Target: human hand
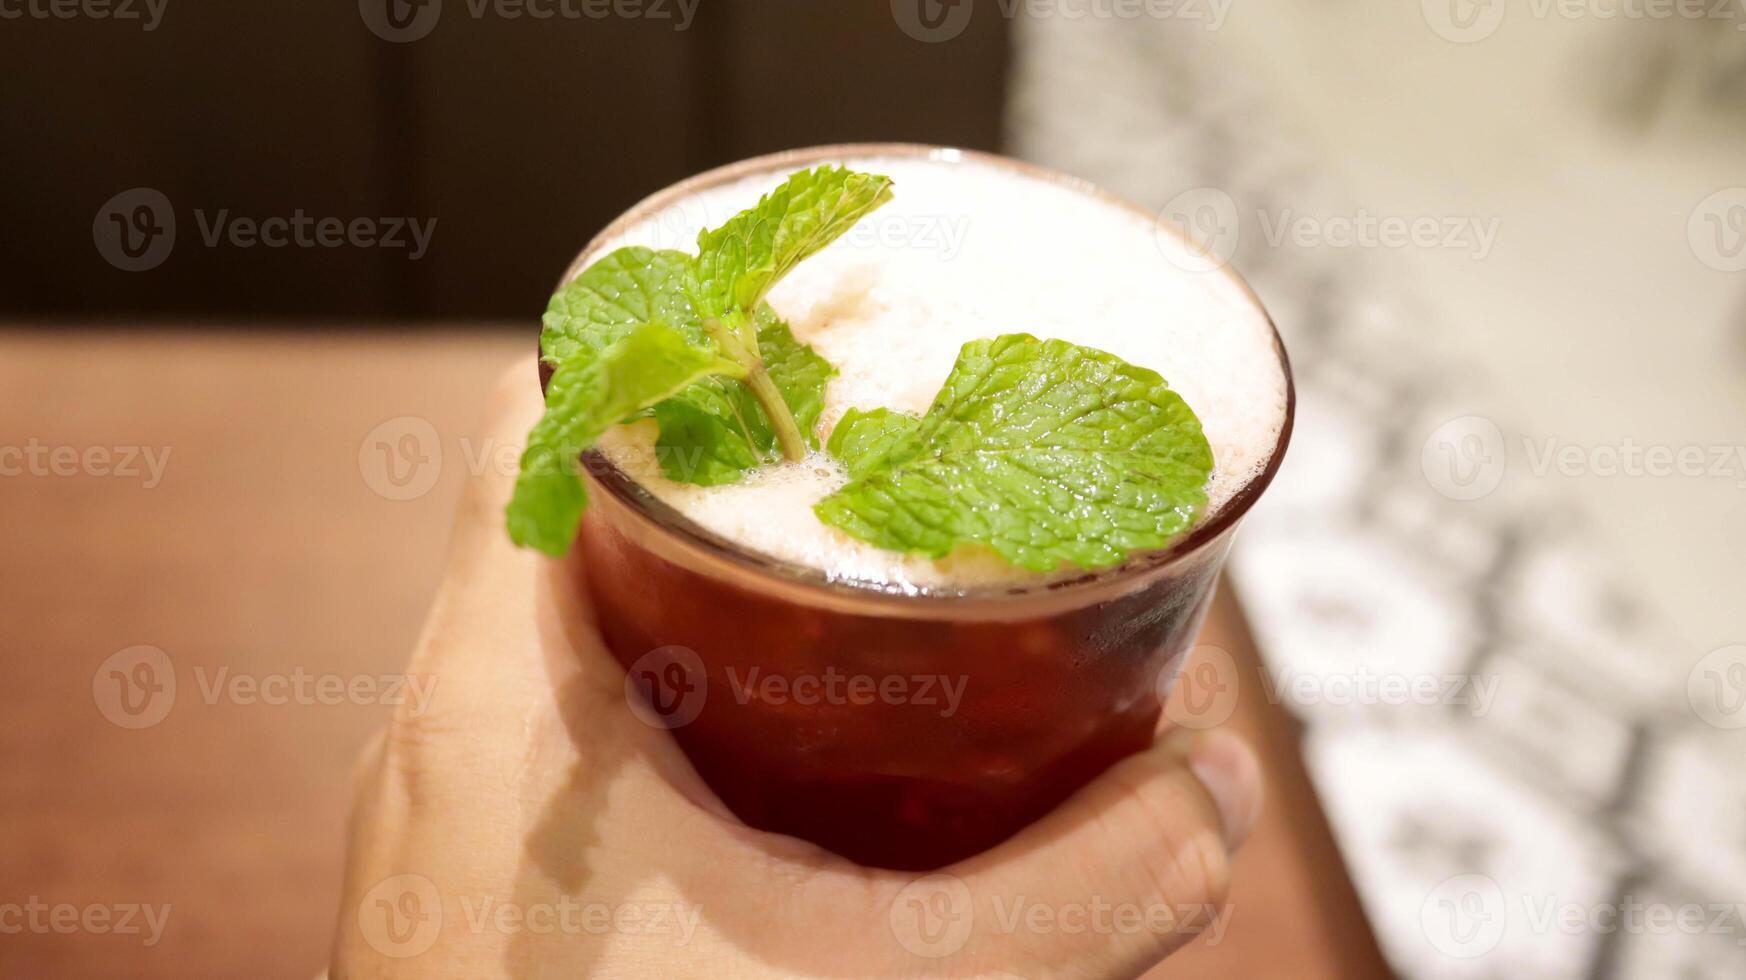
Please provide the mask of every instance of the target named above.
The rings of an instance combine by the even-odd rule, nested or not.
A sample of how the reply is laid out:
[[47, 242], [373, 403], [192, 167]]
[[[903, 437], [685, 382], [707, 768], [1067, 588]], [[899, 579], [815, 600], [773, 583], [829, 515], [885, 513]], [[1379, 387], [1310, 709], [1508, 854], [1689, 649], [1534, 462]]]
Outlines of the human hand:
[[[753, 830], [737, 820], [702, 782], [668, 732], [640, 722], [627, 705], [623, 671], [595, 634], [573, 561], [553, 562], [509, 544], [501, 522], [513, 477], [492, 471], [472, 477], [457, 518], [446, 574], [408, 672], [434, 681], [433, 695], [422, 714], [403, 707], [358, 764], [343, 894], [330, 974], [334, 980], [370, 977], [985, 976], [1109, 977], [1137, 975], [1205, 930], [1221, 928], [1230, 853], [1252, 829], [1261, 802], [1257, 763], [1248, 748], [1229, 734], [1177, 732], [1111, 769], [1031, 827], [981, 855], [928, 875], [864, 868], [797, 839]], [[510, 371], [492, 400], [490, 433], [516, 445], [542, 410], [532, 366]]]

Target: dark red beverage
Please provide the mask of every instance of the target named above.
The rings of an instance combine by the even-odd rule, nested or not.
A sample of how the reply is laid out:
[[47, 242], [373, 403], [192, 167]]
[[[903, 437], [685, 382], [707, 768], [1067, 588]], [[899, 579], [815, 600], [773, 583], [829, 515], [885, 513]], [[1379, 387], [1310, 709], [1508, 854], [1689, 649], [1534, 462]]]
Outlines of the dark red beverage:
[[1161, 714], [1161, 697], [1204, 618], [1232, 533], [1226, 528], [1148, 572], [1058, 587], [1039, 593], [976, 597], [905, 597], [805, 580], [804, 570], [773, 566], [650, 516], [666, 510], [620, 476], [598, 480], [579, 544], [605, 642], [628, 669], [709, 785], [748, 825], [808, 839], [866, 865], [911, 869], [936, 868], [996, 844], [1044, 813], [1116, 761], [1149, 745]]
[[[606, 643], [645, 696], [638, 713], [671, 731], [707, 783], [750, 826], [805, 838], [863, 864], [902, 869], [934, 869], [991, 847], [1042, 815], [1119, 760], [1151, 744], [1167, 691], [1205, 615], [1237, 525], [1276, 470], [1291, 428], [1288, 387], [1286, 419], [1272, 453], [1257, 476], [1165, 552], [1139, 557], [1118, 568], [1065, 582], [952, 593], [898, 593], [832, 580], [819, 570], [754, 554], [693, 523], [593, 452], [584, 457], [590, 498], [578, 541], [585, 583]], [[762, 170], [788, 170], [870, 149], [837, 147], [756, 160], [702, 176], [649, 200], [603, 234], [602, 239], [681, 195]], [[877, 147], [879, 155], [926, 154], [926, 148]]]

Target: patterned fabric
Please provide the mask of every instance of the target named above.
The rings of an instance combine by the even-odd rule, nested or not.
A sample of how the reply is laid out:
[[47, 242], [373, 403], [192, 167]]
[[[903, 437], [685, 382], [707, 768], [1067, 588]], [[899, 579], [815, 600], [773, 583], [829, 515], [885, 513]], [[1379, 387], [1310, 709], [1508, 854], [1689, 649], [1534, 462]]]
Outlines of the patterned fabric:
[[1277, 697], [1304, 722], [1307, 761], [1377, 935], [1403, 977], [1737, 978], [1745, 976], [1746, 826], [1746, 769], [1729, 724], [1746, 722], [1740, 706], [1703, 699], [1746, 691], [1739, 657], [1722, 656], [1696, 670], [1657, 615], [1634, 598], [1628, 575], [1591, 551], [1579, 502], [1525, 479], [1480, 496], [1491, 451], [1484, 425], [1463, 419], [1492, 398], [1481, 365], [1457, 366], [1435, 341], [1443, 327], [1433, 305], [1410, 297], [1411, 260], [1388, 250], [1301, 248], [1271, 242], [1259, 214], [1352, 212], [1360, 202], [1325, 177], [1238, 70], [1214, 57], [1202, 26], [1190, 22], [1020, 18], [1008, 137], [1013, 154], [1090, 178], [1164, 213], [1184, 198], [1204, 206], [1213, 188], [1238, 206], [1190, 232], [1236, 246], [1235, 262], [1270, 307], [1293, 357], [1301, 397], [1293, 446], [1277, 482], [1246, 523], [1230, 572], [1247, 603]]

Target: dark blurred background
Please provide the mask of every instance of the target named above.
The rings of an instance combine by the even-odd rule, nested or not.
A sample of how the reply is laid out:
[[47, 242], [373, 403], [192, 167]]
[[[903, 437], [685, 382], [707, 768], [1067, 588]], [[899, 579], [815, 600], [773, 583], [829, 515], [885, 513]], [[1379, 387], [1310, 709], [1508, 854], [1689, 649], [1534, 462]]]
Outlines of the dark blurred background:
[[[538, 312], [564, 266], [595, 231], [646, 194], [691, 173], [767, 151], [829, 142], [895, 140], [998, 149], [1010, 20], [979, 17], [949, 44], [918, 44], [899, 29], [885, 0], [647, 0], [637, 17], [587, 16], [583, 0], [571, 0], [578, 17], [535, 17], [561, 1], [479, 6], [480, 0], [378, 0], [274, 4], [163, 0], [156, 16], [145, 0], [131, 0], [132, 19], [0, 20], [0, 171], [7, 178], [0, 196], [0, 311], [39, 319], [290, 318], [397, 320], [526, 319]], [[222, 213], [229, 219], [293, 218], [298, 210], [311, 218], [435, 220], [427, 253], [415, 260], [411, 232], [407, 248], [200, 247]], [[117, 194], [142, 186], [160, 191], [175, 215], [178, 248], [148, 276], [117, 269], [92, 247], [93, 219]]]

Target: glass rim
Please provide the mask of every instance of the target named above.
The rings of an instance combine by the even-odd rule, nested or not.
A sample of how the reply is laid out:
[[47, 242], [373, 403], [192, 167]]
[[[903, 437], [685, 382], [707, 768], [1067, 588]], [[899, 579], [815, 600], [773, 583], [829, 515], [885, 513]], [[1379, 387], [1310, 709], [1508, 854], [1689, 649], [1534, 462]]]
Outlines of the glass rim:
[[[590, 486], [590, 508], [605, 505], [630, 521], [617, 526], [638, 544], [684, 566], [708, 571], [741, 587], [772, 594], [799, 603], [875, 615], [934, 618], [1010, 612], [1018, 605], [1042, 615], [1039, 606], [1079, 607], [1126, 595], [1188, 564], [1234, 529], [1271, 483], [1280, 468], [1294, 428], [1297, 395], [1289, 358], [1271, 315], [1252, 288], [1227, 261], [1201, 274], [1223, 274], [1246, 294], [1266, 320], [1285, 381], [1285, 418], [1265, 467], [1209, 517], [1161, 549], [1136, 555], [1117, 565], [1065, 579], [955, 590], [907, 590], [833, 578], [819, 569], [752, 552], [688, 519], [629, 477], [596, 449], [585, 451], [582, 471]], [[956, 163], [968, 160], [1054, 183], [1122, 207], [1156, 222], [1158, 215], [1085, 179], [1053, 169], [988, 152], [913, 143], [843, 143], [793, 149], [749, 158], [699, 173], [648, 196], [616, 218], [591, 239], [566, 270], [557, 287], [562, 288], [582, 272], [606, 243], [684, 196], [760, 174], [797, 169], [846, 158], [897, 157]], [[1207, 253], [1173, 226], [1158, 223], [1192, 249]], [[540, 377], [542, 388], [550, 373], [541, 360]]]

